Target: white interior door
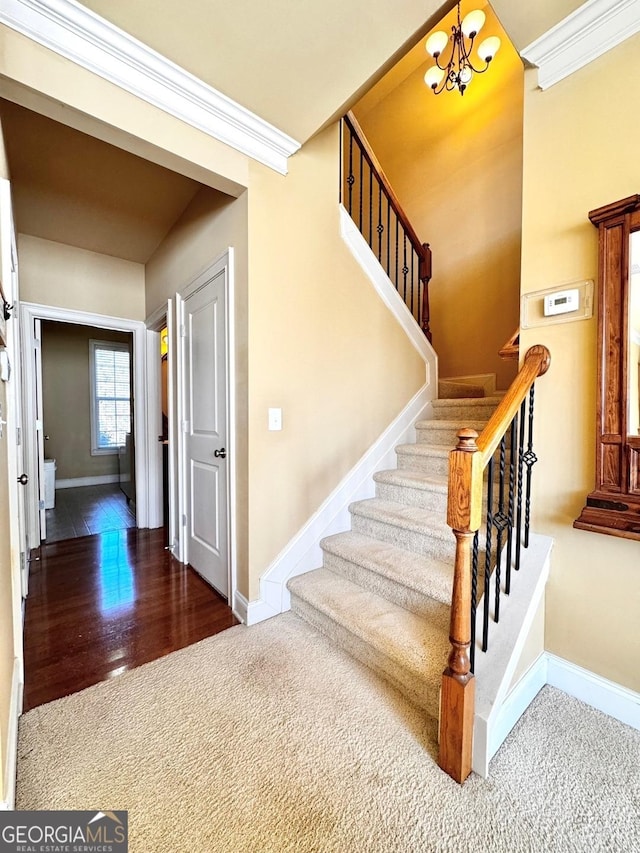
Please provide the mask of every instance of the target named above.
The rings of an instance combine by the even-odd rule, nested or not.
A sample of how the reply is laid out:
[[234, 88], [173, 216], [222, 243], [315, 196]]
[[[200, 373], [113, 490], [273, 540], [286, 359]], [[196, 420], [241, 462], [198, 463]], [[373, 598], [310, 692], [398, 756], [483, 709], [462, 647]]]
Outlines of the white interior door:
[[16, 498], [17, 517], [12, 520], [12, 535], [16, 538], [20, 572], [22, 598], [26, 597], [28, 591], [29, 565], [27, 554], [26, 517], [26, 487], [28, 483], [23, 422], [22, 396], [20, 387], [21, 369], [21, 354], [20, 327], [18, 309], [18, 280], [17, 251], [14, 232], [12, 228], [11, 253], [11, 280], [12, 300], [14, 307], [13, 316], [8, 335], [8, 350], [11, 367], [9, 381], [9, 398], [13, 423], [15, 458], [15, 472], [17, 489]]
[[[6, 428], [9, 517], [9, 526], [11, 561], [11, 591], [14, 641], [14, 668], [21, 686], [23, 682], [23, 611], [22, 602], [27, 593], [28, 573], [24, 494], [26, 480], [24, 458], [24, 449], [21, 396], [20, 343], [20, 329], [18, 311], [18, 281], [17, 254], [12, 213], [10, 183], [3, 178], [0, 182], [0, 279], [6, 303], [10, 307], [9, 316], [4, 325], [6, 349], [2, 350], [0, 361], [0, 380], [6, 387], [6, 411], [0, 417], [0, 434], [2, 425]], [[21, 696], [17, 702], [21, 709]]]
[[46, 539], [45, 483], [44, 468], [45, 453], [44, 442], [43, 413], [43, 388], [42, 365], [41, 336], [41, 322], [40, 318], [34, 318], [34, 342], [33, 353], [35, 369], [35, 423], [36, 437], [38, 493], [40, 532], [40, 540]]
[[182, 414], [185, 523], [186, 560], [222, 595], [229, 597], [228, 477], [227, 460], [227, 307], [226, 303], [227, 281], [227, 265], [222, 263], [203, 274], [190, 288], [181, 304], [180, 319], [180, 332], [182, 340]]

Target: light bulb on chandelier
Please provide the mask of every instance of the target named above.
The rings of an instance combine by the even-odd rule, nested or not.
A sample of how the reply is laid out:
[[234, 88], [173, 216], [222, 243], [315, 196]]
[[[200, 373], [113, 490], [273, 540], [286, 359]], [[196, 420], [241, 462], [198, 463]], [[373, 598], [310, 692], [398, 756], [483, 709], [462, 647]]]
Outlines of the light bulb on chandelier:
[[[428, 39], [425, 46], [426, 50], [435, 60], [436, 64], [430, 68], [425, 75], [425, 82], [435, 94], [456, 89], [463, 95], [472, 78], [474, 73], [485, 73], [497, 52], [501, 43], [497, 36], [491, 36], [483, 40], [477, 51], [479, 57], [485, 63], [484, 67], [478, 67], [472, 62], [471, 55], [476, 38], [485, 23], [485, 13], [479, 9], [468, 13], [461, 21], [460, 14], [460, 3], [457, 4], [457, 25], [451, 27], [451, 37], [443, 31], [436, 31]], [[446, 64], [440, 64], [440, 57], [450, 41], [451, 43], [451, 54]]]

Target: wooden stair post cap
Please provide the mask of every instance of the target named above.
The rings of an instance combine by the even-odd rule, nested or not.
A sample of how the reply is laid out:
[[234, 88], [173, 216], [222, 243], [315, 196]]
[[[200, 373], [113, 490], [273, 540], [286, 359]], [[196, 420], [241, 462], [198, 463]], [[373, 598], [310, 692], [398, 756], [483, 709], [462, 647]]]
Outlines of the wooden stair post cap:
[[467, 452], [474, 452], [478, 450], [476, 440], [478, 437], [478, 432], [471, 428], [463, 428], [458, 433], [458, 443], [455, 449]]

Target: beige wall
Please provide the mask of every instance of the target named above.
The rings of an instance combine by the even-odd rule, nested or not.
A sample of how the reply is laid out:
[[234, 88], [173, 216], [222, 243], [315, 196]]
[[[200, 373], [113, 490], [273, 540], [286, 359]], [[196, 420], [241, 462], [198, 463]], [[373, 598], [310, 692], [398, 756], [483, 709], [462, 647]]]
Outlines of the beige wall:
[[56, 480], [112, 474], [118, 474], [118, 454], [91, 456], [90, 377], [89, 340], [131, 342], [131, 334], [84, 326], [47, 321], [42, 323], [43, 420], [45, 434], [49, 436], [45, 449], [46, 457], [56, 459]]
[[[433, 64], [424, 49], [424, 40], [414, 50], [415, 58], [408, 57], [387, 81], [383, 80], [353, 109], [420, 239], [431, 243], [433, 254], [433, 278], [430, 285], [431, 324], [441, 377], [496, 372], [499, 388], [507, 388], [515, 373], [513, 363], [500, 360], [497, 353], [518, 325], [520, 265], [522, 145], [522, 62], [499, 25], [489, 6], [483, 34], [500, 34], [503, 44], [488, 73], [473, 79], [463, 97], [453, 91], [434, 96], [424, 83], [424, 72]], [[437, 29], [447, 29], [448, 17]]]
[[248, 339], [248, 285], [247, 193], [234, 200], [206, 187], [201, 189], [146, 266], [146, 308], [148, 316], [164, 304], [229, 247], [234, 248], [235, 378], [236, 420], [236, 555], [238, 570], [238, 587], [245, 596], [248, 590], [248, 484], [247, 449], [248, 363], [247, 359]]
[[[250, 597], [257, 598], [259, 577], [373, 442], [425, 382], [425, 365], [360, 269], [340, 237], [337, 200], [339, 151], [337, 124], [309, 141], [291, 160], [287, 179], [252, 163], [249, 196], [249, 519]], [[283, 430], [275, 433], [267, 431], [267, 407], [283, 408]]]
[[18, 238], [18, 250], [20, 266], [21, 297], [23, 301], [134, 320], [145, 320], [145, 296], [144, 265], [21, 234]]
[[[596, 381], [596, 318], [589, 320], [543, 327], [523, 332], [521, 350], [537, 342], [549, 346], [553, 360], [548, 374], [537, 383], [536, 451], [540, 460], [535, 469], [534, 528], [555, 538], [551, 575], [547, 590], [545, 646], [549, 651], [634, 690], [640, 690], [640, 634], [637, 629], [640, 606], [639, 543], [571, 528], [594, 484]], [[524, 139], [524, 193], [522, 290], [528, 292], [579, 279], [597, 277], [597, 232], [587, 219], [587, 211], [639, 191], [640, 171], [637, 148], [639, 127], [635, 105], [640, 101], [640, 36], [636, 36], [545, 92], [536, 89], [536, 71], [526, 72]], [[612, 97], [611, 80], [624, 79], [624, 93]]]

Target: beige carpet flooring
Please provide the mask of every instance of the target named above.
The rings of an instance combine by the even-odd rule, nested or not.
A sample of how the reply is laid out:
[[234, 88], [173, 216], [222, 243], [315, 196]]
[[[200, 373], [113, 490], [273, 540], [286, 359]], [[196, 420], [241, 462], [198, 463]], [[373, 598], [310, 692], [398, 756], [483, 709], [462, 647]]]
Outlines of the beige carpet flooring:
[[417, 710], [291, 613], [248, 629], [241, 625], [127, 674], [26, 713], [19, 724], [18, 809], [129, 809], [130, 850], [139, 853], [330, 851], [342, 853], [516, 851], [640, 851], [640, 734], [552, 688], [544, 688], [492, 762], [489, 781], [473, 776], [461, 788], [441, 772], [434, 761], [435, 748]]

